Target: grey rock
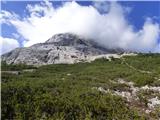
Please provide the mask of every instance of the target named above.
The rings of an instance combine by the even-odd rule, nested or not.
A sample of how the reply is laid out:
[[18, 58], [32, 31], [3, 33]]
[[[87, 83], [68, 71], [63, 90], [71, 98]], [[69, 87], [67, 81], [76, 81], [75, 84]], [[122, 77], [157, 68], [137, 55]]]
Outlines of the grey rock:
[[65, 33], [63, 34], [57, 34], [52, 37], [45, 42], [36, 44], [29, 47], [23, 48], [17, 48], [1, 56], [1, 60], [4, 61], [6, 61], [7, 64], [18, 64], [23, 63], [21, 64], [36, 65], [55, 64], [63, 63], [72, 64], [70, 63], [75, 63], [83, 61], [87, 61], [88, 57], [93, 56], [104, 54], [113, 53], [117, 53], [117, 51], [112, 49], [112, 50], [104, 48], [100, 46], [96, 43], [91, 40], [85, 39], [79, 36], [69, 33]]

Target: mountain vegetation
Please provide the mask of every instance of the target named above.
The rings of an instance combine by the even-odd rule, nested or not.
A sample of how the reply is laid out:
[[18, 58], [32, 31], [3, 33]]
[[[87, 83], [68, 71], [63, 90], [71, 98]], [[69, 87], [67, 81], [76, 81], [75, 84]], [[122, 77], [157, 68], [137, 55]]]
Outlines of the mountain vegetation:
[[[30, 66], [22, 64], [13, 65], [11, 64], [9, 65], [4, 62], [1, 63], [2, 78], [1, 83], [1, 103], [2, 113], [1, 118], [4, 120], [12, 119], [19, 120], [37, 120], [41, 119], [48, 120], [147, 120], [154, 119], [156, 120], [160, 118], [160, 107], [158, 104], [153, 108], [148, 107], [150, 98], [155, 98], [160, 99], [160, 93], [152, 90], [141, 90], [144, 86], [160, 87], [160, 54], [140, 54], [136, 56], [125, 56], [119, 59], [115, 58], [112, 58], [111, 61], [103, 58], [90, 62], [71, 64], [56, 64], [46, 65], [39, 67]], [[128, 101], [126, 97], [115, 93], [124, 91], [131, 92], [130, 85], [125, 83], [134, 83], [134, 87], [140, 90], [137, 94], [138, 100], [132, 100], [132, 99]], [[18, 71], [20, 74], [12, 74], [12, 72], [5, 72], [7, 71]], [[118, 82], [119, 78], [126, 82]]]

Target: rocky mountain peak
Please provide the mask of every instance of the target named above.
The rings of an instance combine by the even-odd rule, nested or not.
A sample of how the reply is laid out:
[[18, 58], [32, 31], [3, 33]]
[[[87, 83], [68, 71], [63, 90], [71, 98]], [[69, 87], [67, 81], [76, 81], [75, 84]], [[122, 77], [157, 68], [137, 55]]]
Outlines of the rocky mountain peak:
[[85, 46], [90, 45], [89, 41], [77, 35], [69, 33], [65, 33], [63, 34], [57, 34], [52, 37], [45, 42], [46, 43], [51, 43], [58, 46], [72, 46], [83, 45], [87, 45]]
[[52, 37], [45, 42], [43, 43], [39, 43], [26, 48], [18, 48], [10, 52], [3, 55], [2, 56], [2, 61], [6, 61], [9, 64], [17, 64], [21, 63], [25, 64], [34, 65], [55, 64], [60, 63], [74, 63], [82, 61], [88, 61], [89, 58], [93, 56], [102, 55], [110, 53], [118, 53], [114, 50], [112, 50], [104, 48], [100, 46], [96, 43], [91, 40], [84, 39], [84, 38], [74, 34], [68, 33], [64, 33], [60, 34], [57, 34]]
[[56, 34], [51, 37], [51, 38], [46, 41], [46, 43], [52, 43], [59, 42], [65, 39], [66, 40], [73, 40], [78, 38], [80, 36], [74, 35], [76, 34], [66, 33], [58, 33], [60, 34]]

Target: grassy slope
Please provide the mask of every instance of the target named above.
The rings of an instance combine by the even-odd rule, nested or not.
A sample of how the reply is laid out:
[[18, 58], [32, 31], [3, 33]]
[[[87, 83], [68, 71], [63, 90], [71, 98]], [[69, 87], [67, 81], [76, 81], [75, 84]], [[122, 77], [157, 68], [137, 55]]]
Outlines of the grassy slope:
[[[44, 118], [45, 119], [65, 119], [69, 120], [74, 119], [87, 119], [85, 120], [93, 119], [112, 120], [110, 119], [120, 120], [137, 119], [137, 120], [146, 118], [145, 114], [138, 114], [138, 110], [136, 108], [132, 108], [127, 105], [125, 100], [118, 96], [113, 95], [109, 93], [105, 94], [91, 88], [96, 87], [102, 87], [106, 89], [118, 89], [124, 86], [120, 86], [110, 81], [115, 81], [119, 78], [123, 78], [128, 81], [132, 81], [136, 83], [136, 86], [151, 85], [155, 85], [159, 86], [160, 82], [156, 78], [160, 78], [160, 55], [155, 55], [151, 54], [149, 55], [141, 55], [129, 57], [124, 57], [124, 60], [120, 59], [114, 59], [110, 62], [104, 59], [100, 59], [95, 61], [91, 63], [81, 63], [69, 65], [62, 64], [56, 65], [48, 65], [40, 67], [34, 72], [23, 72], [19, 75], [12, 75], [5, 73], [2, 74], [2, 119], [36, 119]], [[29, 66], [19, 65], [9, 66], [2, 63], [2, 70], [21, 70]], [[152, 73], [142, 73], [138, 70], [150, 71]], [[126, 63], [134, 67], [136, 69], [133, 69], [127, 66]], [[152, 117], [158, 118], [154, 114]]]

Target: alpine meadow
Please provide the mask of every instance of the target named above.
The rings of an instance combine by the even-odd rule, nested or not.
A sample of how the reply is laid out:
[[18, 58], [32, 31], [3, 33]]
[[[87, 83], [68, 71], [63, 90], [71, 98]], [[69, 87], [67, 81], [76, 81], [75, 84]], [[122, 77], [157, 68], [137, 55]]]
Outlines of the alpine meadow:
[[47, 0], [39, 1], [8, 1], [3, 0], [1, 3], [0, 20], [1, 26], [0, 46], [1, 64], [1, 119], [4, 120], [159, 120], [160, 118], [160, 1], [69, 1], [52, 1]]

